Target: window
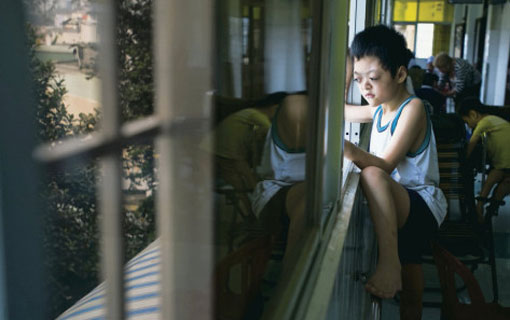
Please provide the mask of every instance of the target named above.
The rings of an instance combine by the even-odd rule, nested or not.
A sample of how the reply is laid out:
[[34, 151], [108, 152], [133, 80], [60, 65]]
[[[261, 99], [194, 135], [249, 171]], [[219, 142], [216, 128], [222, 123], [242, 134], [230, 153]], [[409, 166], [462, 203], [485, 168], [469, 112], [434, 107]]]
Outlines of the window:
[[450, 30], [450, 24], [453, 18], [453, 6], [445, 0], [395, 0], [393, 10], [393, 23], [396, 29], [404, 34], [408, 44], [408, 48], [415, 53], [416, 58], [427, 58], [430, 56], [442, 51], [448, 51]]
[[[112, 319], [122, 319], [133, 310], [124, 305], [128, 295], [124, 277], [125, 249], [125, 220], [130, 211], [138, 210], [140, 194], [124, 185], [140, 185], [143, 192], [151, 184], [153, 193], [141, 197], [155, 197], [152, 205], [156, 213], [158, 241], [157, 284], [161, 291], [149, 293], [164, 303], [150, 305], [145, 312], [161, 312], [163, 319], [195, 318], [214, 313], [213, 294], [217, 289], [211, 282], [227, 251], [239, 244], [221, 239], [221, 235], [229, 236], [253, 221], [250, 217], [241, 217], [235, 212], [242, 204], [236, 196], [247, 190], [234, 190], [212, 174], [215, 154], [211, 154], [211, 124], [217, 125], [215, 109], [221, 103], [234, 114], [237, 107], [253, 107], [254, 99], [275, 91], [306, 91], [305, 102], [309, 106], [303, 116], [308, 130], [302, 136], [307, 147], [302, 172], [309, 190], [296, 200], [305, 204], [304, 228], [297, 257], [292, 257], [292, 287], [284, 289], [294, 303], [281, 305], [285, 312], [307, 311], [308, 300], [300, 301], [304, 291], [312, 292], [320, 266], [318, 261], [325, 250], [324, 243], [331, 234], [334, 214], [338, 213], [342, 178], [343, 91], [347, 34], [347, 3], [339, 1], [316, 1], [313, 12], [308, 3], [297, 2], [265, 1], [263, 6], [254, 1], [242, 1], [241, 5], [221, 9], [228, 19], [224, 20], [214, 15], [216, 1], [179, 1], [157, 0], [153, 2], [141, 0], [122, 3], [137, 6], [128, 10], [134, 19], [147, 19], [154, 29], [149, 29], [144, 42], [149, 55], [139, 56], [118, 45], [117, 36], [147, 30], [118, 29], [119, 20], [126, 19], [117, 2], [110, 2], [99, 8], [100, 37], [101, 121], [91, 132], [34, 146], [28, 143], [22, 147], [27, 160], [33, 152], [45, 169], [97, 166], [87, 178], [94, 187], [101, 224], [101, 271], [108, 284], [97, 289], [104, 290], [93, 311]], [[136, 80], [153, 77], [154, 91], [126, 89], [134, 100], [123, 100], [119, 95], [127, 79], [119, 79], [119, 67], [126, 66]], [[137, 103], [141, 94], [154, 95], [154, 109], [150, 103], [141, 115], [125, 112], [125, 108]], [[251, 80], [234, 89], [236, 71], [253, 66]], [[30, 168], [14, 163], [13, 149], [5, 148], [8, 160], [1, 165], [13, 165], [17, 172], [31, 173]], [[152, 180], [138, 179], [141, 169], [153, 172]], [[336, 270], [332, 268], [323, 279], [331, 287]], [[1, 183], [15, 186], [16, 177], [11, 175]], [[315, 295], [312, 300], [324, 309], [322, 295]], [[139, 58], [150, 65], [149, 69], [138, 70]], [[14, 94], [27, 96], [22, 85], [17, 85]], [[38, 181], [34, 174], [27, 184], [27, 192]], [[231, 44], [227, 47], [213, 46], [213, 39]], [[145, 153], [151, 154], [150, 161], [136, 161]], [[218, 30], [214, 26], [228, 20], [227, 28]], [[34, 248], [26, 253], [31, 257], [41, 253]], [[22, 294], [13, 294], [10, 287], [7, 295], [22, 299]], [[22, 60], [9, 55], [12, 60], [23, 66]], [[233, 1], [219, 1], [223, 4], [240, 4]], [[149, 11], [137, 14], [142, 6]], [[31, 242], [21, 241], [20, 249]], [[20, 99], [24, 105], [29, 105], [28, 99]], [[95, 198], [89, 207], [96, 209]], [[35, 280], [40, 280], [41, 275], [34, 273]], [[31, 213], [38, 213], [34, 204]], [[223, 61], [224, 56], [236, 58]]]

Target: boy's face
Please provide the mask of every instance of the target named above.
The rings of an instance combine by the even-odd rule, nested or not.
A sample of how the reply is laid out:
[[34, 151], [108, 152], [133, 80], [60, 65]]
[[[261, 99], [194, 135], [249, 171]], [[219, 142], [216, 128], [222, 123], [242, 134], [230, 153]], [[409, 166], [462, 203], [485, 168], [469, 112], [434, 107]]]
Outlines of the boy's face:
[[467, 116], [462, 116], [463, 121], [467, 124], [469, 128], [474, 129], [476, 126], [479, 120], [479, 113], [473, 110], [470, 110]]
[[398, 72], [396, 77], [392, 77], [391, 73], [383, 68], [378, 58], [373, 56], [366, 56], [359, 59], [354, 59], [354, 80], [358, 85], [361, 93], [371, 106], [376, 106], [390, 101], [395, 95], [401, 83], [405, 80], [405, 76], [402, 81], [399, 79]]

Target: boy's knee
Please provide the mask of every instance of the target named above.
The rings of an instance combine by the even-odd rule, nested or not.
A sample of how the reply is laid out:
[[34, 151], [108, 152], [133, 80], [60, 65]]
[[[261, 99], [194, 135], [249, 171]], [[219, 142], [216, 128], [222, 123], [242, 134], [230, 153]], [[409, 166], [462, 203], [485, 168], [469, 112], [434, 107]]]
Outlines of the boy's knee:
[[304, 182], [298, 183], [292, 186], [287, 194], [285, 205], [286, 205], [286, 209], [290, 219], [304, 220], [304, 214], [306, 203], [306, 186]]
[[385, 179], [388, 175], [385, 171], [378, 167], [374, 166], [368, 166], [361, 171], [361, 176], [362, 182], [372, 182], [379, 181]]

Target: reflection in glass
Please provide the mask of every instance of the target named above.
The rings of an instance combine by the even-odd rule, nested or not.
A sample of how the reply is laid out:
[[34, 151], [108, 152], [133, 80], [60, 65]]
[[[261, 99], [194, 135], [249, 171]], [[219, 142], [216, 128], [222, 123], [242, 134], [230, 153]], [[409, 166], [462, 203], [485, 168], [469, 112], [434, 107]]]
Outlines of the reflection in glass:
[[201, 149], [214, 155], [215, 173], [214, 185], [216, 228], [216, 266], [215, 270], [216, 310], [218, 318], [242, 319], [247, 313], [254, 319], [260, 318], [263, 312], [267, 310], [282, 274], [290, 273], [292, 263], [289, 252], [297, 251], [305, 228], [305, 148], [308, 105], [307, 82], [308, 57], [310, 52], [311, 18], [307, 7], [299, 2], [266, 1], [263, 5], [255, 1], [225, 1], [221, 0], [217, 41], [222, 46], [218, 49], [217, 92], [215, 99], [215, 122], [209, 137], [200, 144]]

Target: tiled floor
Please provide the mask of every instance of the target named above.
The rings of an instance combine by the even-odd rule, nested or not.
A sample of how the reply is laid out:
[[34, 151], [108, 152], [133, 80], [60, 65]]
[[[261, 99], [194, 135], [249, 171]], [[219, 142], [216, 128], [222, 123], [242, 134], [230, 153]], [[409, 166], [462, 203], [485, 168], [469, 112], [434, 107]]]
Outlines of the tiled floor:
[[[507, 197], [505, 206], [501, 207], [498, 215], [493, 221], [498, 283], [499, 289], [499, 303], [506, 307], [510, 307], [510, 197]], [[474, 273], [481, 287], [487, 301], [492, 301], [492, 291], [491, 276], [489, 267], [485, 265], [481, 265]], [[392, 320], [399, 319], [399, 308], [397, 303], [393, 300], [387, 300], [383, 302], [382, 311], [382, 320]], [[431, 284], [438, 283], [437, 276], [437, 272], [434, 266], [424, 264], [425, 282]], [[440, 320], [440, 315], [439, 308], [424, 308], [423, 315], [423, 320]], [[426, 294], [425, 300], [435, 300], [440, 301], [441, 296], [438, 292], [437, 294]]]

